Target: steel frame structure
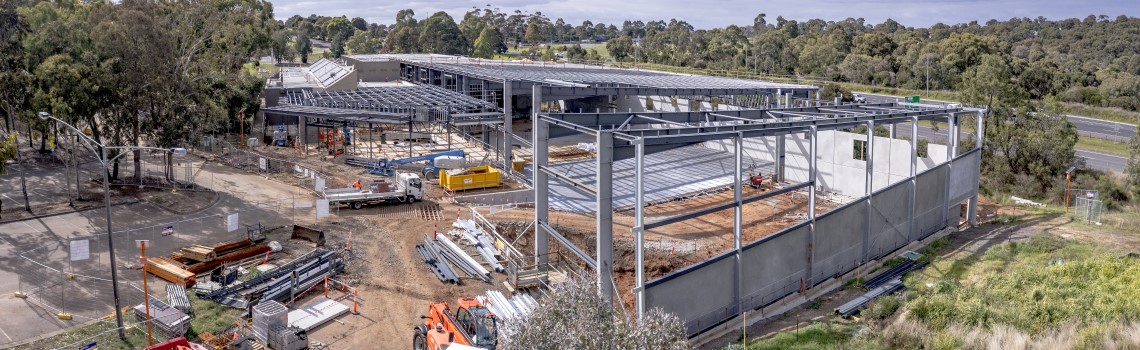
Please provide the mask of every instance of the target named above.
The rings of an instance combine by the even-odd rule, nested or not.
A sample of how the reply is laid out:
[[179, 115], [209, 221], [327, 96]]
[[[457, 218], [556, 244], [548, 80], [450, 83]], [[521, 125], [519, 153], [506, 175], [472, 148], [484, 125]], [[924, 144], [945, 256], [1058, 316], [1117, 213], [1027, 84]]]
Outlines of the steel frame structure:
[[[818, 131], [867, 126], [867, 144], [872, 146], [874, 126], [910, 122], [916, 136], [918, 120], [945, 120], [949, 126], [947, 163], [955, 157], [960, 134], [958, 123], [961, 114], [982, 112], [980, 110], [924, 104], [892, 103], [819, 106], [801, 107], [731, 111], [652, 113], [539, 113], [538, 102], [551, 87], [534, 85], [531, 90], [534, 97], [533, 120], [535, 219], [535, 261], [540, 267], [548, 263], [549, 245], [548, 237], [552, 237], [597, 272], [597, 288], [607, 301], [612, 302], [616, 288], [612, 275], [613, 259], [612, 165], [614, 160], [635, 158], [635, 221], [632, 230], [635, 236], [636, 274], [635, 298], [638, 318], [645, 312], [644, 231], [731, 208], [734, 212], [733, 241], [738, 282], [742, 270], [740, 264], [743, 205], [793, 191], [807, 189], [809, 197], [807, 218], [809, 230], [809, 248], [806, 253], [809, 265], [812, 260], [816, 214]], [[654, 153], [703, 142], [733, 139], [735, 164], [732, 202], [646, 223], [644, 213], [644, 156]], [[744, 139], [776, 135], [782, 145], [783, 135], [806, 132], [810, 143], [808, 180], [776, 190], [746, 198], [742, 196], [741, 163]], [[551, 226], [549, 219], [549, 186], [551, 178], [567, 183], [593, 195], [597, 204], [595, 253], [592, 258]], [[579, 183], [550, 170], [548, 152], [549, 138], [588, 133], [596, 138], [597, 148], [595, 187]], [[910, 211], [914, 211], [917, 162], [917, 142], [911, 142], [910, 173], [911, 188]], [[866, 187], [868, 202], [872, 192], [873, 152], [868, 152]], [[976, 224], [977, 196], [970, 198], [968, 216], [971, 223]], [[977, 118], [976, 139], [980, 149], [983, 132], [982, 118]], [[783, 168], [783, 147], [778, 147], [778, 167]], [[733, 286], [738, 299], [742, 294], [741, 285]], [[913, 212], [909, 224], [913, 234], [914, 218]], [[783, 105], [793, 100], [788, 94]]]

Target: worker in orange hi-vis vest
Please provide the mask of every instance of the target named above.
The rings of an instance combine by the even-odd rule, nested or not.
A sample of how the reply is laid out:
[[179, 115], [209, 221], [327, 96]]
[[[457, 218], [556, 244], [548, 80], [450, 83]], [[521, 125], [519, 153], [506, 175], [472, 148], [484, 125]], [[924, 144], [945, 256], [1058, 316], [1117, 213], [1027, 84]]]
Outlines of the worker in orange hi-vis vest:
[[362, 185], [359, 179], [357, 179], [353, 184], [352, 186], [358, 190], [362, 190]]

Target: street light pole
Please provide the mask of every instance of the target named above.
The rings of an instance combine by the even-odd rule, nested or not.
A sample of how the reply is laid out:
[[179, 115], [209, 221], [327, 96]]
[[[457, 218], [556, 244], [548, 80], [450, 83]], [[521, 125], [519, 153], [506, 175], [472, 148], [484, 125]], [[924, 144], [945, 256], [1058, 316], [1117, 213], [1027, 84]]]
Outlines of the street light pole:
[[[110, 263], [113, 297], [117, 328], [120, 339], [126, 339], [124, 328], [119, 293], [116, 262], [111, 217], [111, 209], [109, 193], [109, 179], [108, 175], [109, 167], [105, 146], [85, 137], [84, 140], [94, 153], [95, 152], [94, 145], [98, 145], [99, 149], [98, 153], [103, 175], [106, 224], [108, 248]], [[45, 112], [39, 112], [40, 119], [50, 119], [58, 123], [65, 125], [78, 135], [82, 135], [82, 132], [76, 127], [56, 118], [49, 113]]]

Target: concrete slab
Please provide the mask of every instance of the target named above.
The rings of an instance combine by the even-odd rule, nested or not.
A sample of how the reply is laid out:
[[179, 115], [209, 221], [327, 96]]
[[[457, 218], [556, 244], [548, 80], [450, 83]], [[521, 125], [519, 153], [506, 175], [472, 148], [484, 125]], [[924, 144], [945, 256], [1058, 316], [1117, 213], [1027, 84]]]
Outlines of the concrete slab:
[[348, 313], [349, 307], [333, 299], [318, 299], [300, 308], [289, 312], [288, 317], [288, 324], [309, 331], [343, 314]]

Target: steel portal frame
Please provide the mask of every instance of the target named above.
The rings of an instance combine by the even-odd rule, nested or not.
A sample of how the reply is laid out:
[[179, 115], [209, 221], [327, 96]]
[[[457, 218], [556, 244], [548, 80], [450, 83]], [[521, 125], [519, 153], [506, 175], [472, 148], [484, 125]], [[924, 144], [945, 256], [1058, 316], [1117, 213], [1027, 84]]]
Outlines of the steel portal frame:
[[[960, 114], [977, 114], [976, 144], [980, 149], [983, 132], [982, 110], [948, 106], [902, 103], [861, 104], [711, 112], [633, 113], [541, 113], [538, 104], [551, 87], [533, 85], [532, 89], [533, 103], [534, 186], [535, 192], [535, 261], [540, 267], [548, 263], [549, 247], [548, 236], [552, 236], [596, 270], [598, 291], [611, 303], [617, 289], [612, 276], [613, 263], [612, 162], [619, 159], [635, 158], [635, 211], [633, 233], [635, 237], [636, 285], [634, 291], [638, 318], [645, 312], [644, 234], [647, 230], [733, 208], [733, 238], [735, 269], [739, 279], [742, 270], [740, 266], [743, 205], [778, 195], [807, 188], [809, 192], [807, 219], [809, 242], [815, 242], [818, 131], [843, 129], [867, 125], [868, 145], [872, 145], [874, 125], [909, 123], [916, 129], [920, 120], [938, 120], [944, 118], [949, 123], [947, 164], [957, 153]], [[644, 156], [654, 153], [701, 142], [732, 139], [736, 163], [734, 169], [733, 202], [646, 223], [644, 213]], [[595, 254], [592, 259], [549, 224], [549, 183], [551, 176], [560, 181], [567, 180], [549, 170], [548, 139], [585, 133], [594, 136], [597, 142], [596, 187], [583, 187], [597, 199]], [[742, 197], [741, 163], [744, 139], [753, 137], [776, 136], [782, 139], [784, 135], [807, 132], [809, 143], [808, 180], [782, 189], [746, 198]], [[910, 170], [911, 198], [909, 210], [913, 211], [917, 162], [917, 142], [911, 142]], [[867, 152], [867, 202], [871, 201], [874, 152]], [[976, 195], [969, 200], [968, 220], [976, 225]], [[809, 280], [814, 243], [809, 243], [806, 255]], [[738, 282], [733, 288], [738, 301], [742, 291]], [[778, 159], [784, 158], [783, 147], [778, 147]], [[909, 225], [913, 234], [914, 221], [912, 213]]]

